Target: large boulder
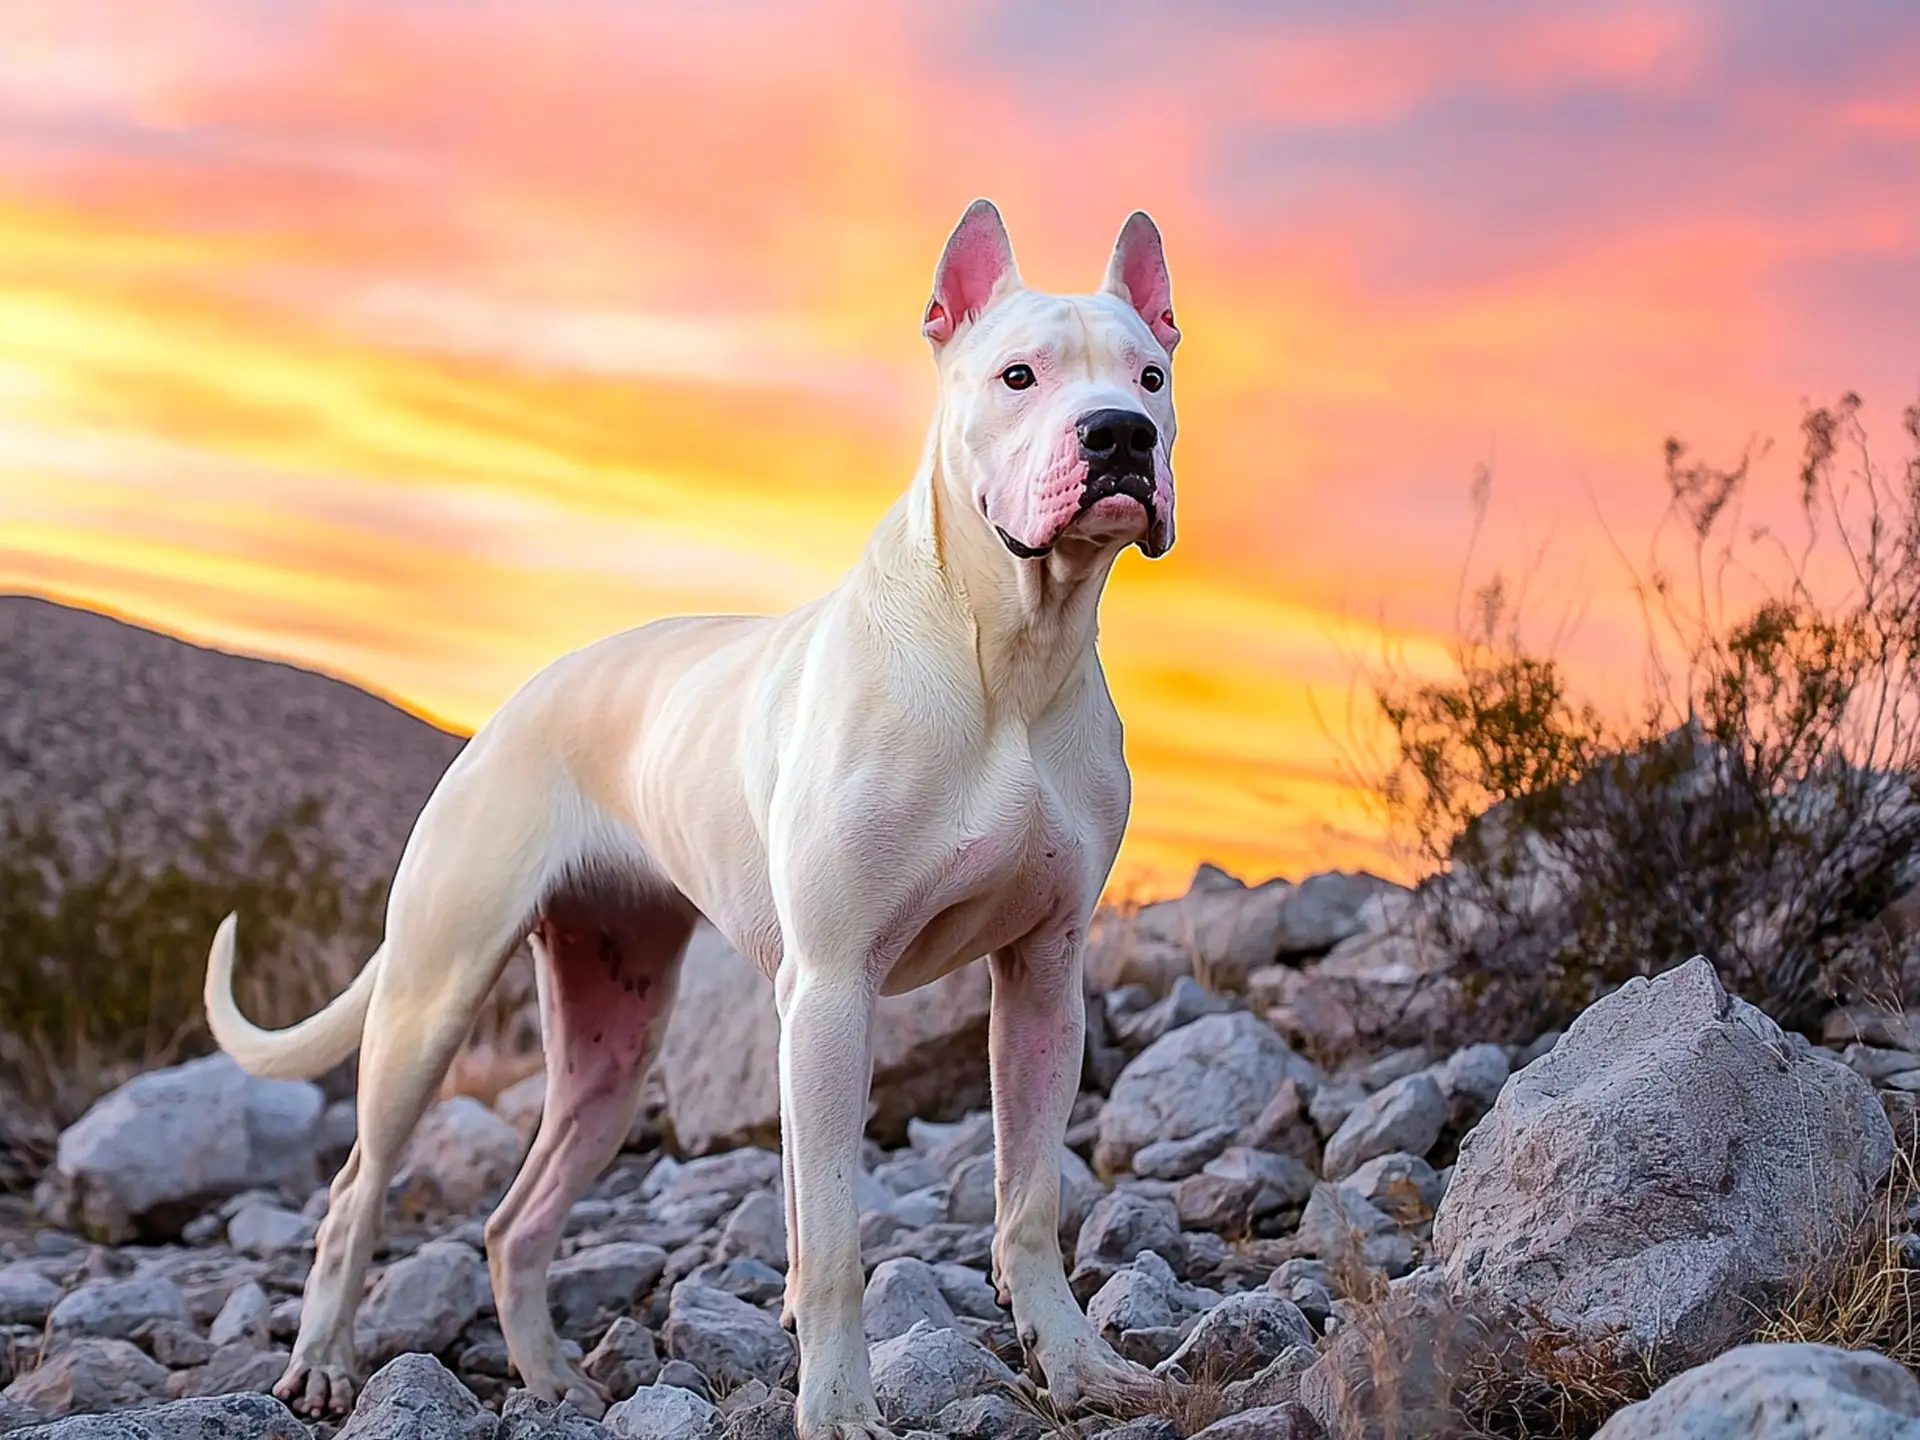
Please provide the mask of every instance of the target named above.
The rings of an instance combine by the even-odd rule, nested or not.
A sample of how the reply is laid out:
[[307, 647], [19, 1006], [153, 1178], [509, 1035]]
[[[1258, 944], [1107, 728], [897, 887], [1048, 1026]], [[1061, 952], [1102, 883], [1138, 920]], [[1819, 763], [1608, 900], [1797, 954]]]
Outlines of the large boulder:
[[1312, 1082], [1314, 1067], [1294, 1052], [1272, 1028], [1247, 1011], [1207, 1015], [1156, 1040], [1123, 1070], [1099, 1116], [1094, 1166], [1108, 1175], [1126, 1168], [1139, 1148], [1156, 1142], [1179, 1141], [1222, 1127], [1237, 1129], [1257, 1120], [1286, 1078]]
[[1920, 1440], [1920, 1384], [1906, 1368], [1874, 1352], [1845, 1350], [1818, 1344], [1757, 1344], [1738, 1347], [1669, 1381], [1650, 1398], [1615, 1412], [1594, 1440]]
[[172, 1238], [210, 1203], [252, 1189], [311, 1189], [317, 1182], [316, 1153], [324, 1103], [323, 1091], [308, 1082], [262, 1079], [245, 1074], [230, 1057], [220, 1054], [140, 1075], [106, 1095], [60, 1136], [54, 1164], [43, 1178], [35, 1198], [40, 1209], [55, 1225], [86, 1230], [110, 1244], [139, 1238]]
[[[707, 925], [700, 925], [690, 945], [656, 1071], [663, 1078], [672, 1135], [680, 1151], [695, 1155], [747, 1145], [776, 1146], [779, 1138], [778, 1025], [771, 986], [760, 970]], [[909, 1117], [953, 1118], [985, 1102], [988, 1081], [987, 1030], [991, 993], [988, 967], [972, 963], [920, 989], [881, 998], [876, 1011], [870, 1134], [888, 1144], [899, 1143]]]
[[1434, 1224], [1433, 1241], [1453, 1284], [1493, 1301], [1542, 1313], [1585, 1336], [1618, 1338], [1634, 1351], [1670, 1363], [1697, 1363], [1741, 1341], [1761, 1304], [1821, 1278], [1889, 1168], [1894, 1137], [1870, 1087], [1844, 1065], [1723, 990], [1710, 964], [1698, 958], [1652, 980], [1636, 979], [1586, 1010], [1554, 1048], [1507, 1081], [1488, 1117], [1467, 1136]]

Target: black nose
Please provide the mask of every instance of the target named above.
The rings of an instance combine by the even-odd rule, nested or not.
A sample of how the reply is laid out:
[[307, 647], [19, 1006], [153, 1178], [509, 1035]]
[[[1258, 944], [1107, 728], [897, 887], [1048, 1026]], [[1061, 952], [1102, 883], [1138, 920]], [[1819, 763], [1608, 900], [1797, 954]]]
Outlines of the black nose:
[[1082, 457], [1088, 462], [1090, 480], [1103, 475], [1132, 474], [1151, 474], [1158, 431], [1148, 416], [1135, 411], [1113, 408], [1090, 412], [1079, 419], [1077, 426]]

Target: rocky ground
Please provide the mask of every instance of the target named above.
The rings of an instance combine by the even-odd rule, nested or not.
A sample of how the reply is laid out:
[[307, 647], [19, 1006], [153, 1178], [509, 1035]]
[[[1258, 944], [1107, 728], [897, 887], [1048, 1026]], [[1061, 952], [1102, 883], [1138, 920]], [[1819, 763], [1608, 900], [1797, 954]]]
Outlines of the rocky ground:
[[[1315, 975], [1390, 990], [1407, 892], [1363, 876], [1252, 888], [1205, 870], [1190, 895], [1103, 933], [1090, 963], [1090, 1032], [1084, 1083], [1064, 1149], [1061, 1233], [1073, 1289], [1114, 1347], [1169, 1382], [1153, 1414], [1056, 1416], [1035, 1384], [989, 1278], [994, 1149], [984, 1101], [984, 977], [967, 974], [887, 1004], [871, 1134], [859, 1183], [875, 1388], [895, 1430], [964, 1440], [1061, 1435], [1137, 1440], [1456, 1435], [1500, 1326], [1532, 1327], [1510, 1394], [1555, 1383], [1554, 1357], [1607, 1354], [1620, 1374], [1675, 1378], [1604, 1422], [1603, 1437], [1920, 1436], [1920, 1382], [1890, 1359], [1822, 1344], [1742, 1344], [1781, 1300], [1831, 1283], [1854, 1235], [1877, 1219], [1920, 1095], [1920, 1038], [1893, 1015], [1838, 1011], [1815, 1046], [1724, 991], [1706, 960], [1625, 986], [1560, 1033], [1522, 1045], [1408, 1046], [1320, 1064], [1311, 1032]], [[778, 1323], [786, 1249], [769, 1086], [772, 1004], [710, 935], [694, 955], [654, 1104], [624, 1152], [572, 1212], [549, 1294], [559, 1329], [615, 1403], [600, 1420], [517, 1391], [492, 1310], [481, 1228], [537, 1123], [539, 1075], [485, 1103], [462, 1095], [430, 1112], [391, 1196], [391, 1218], [358, 1324], [369, 1381], [344, 1423], [305, 1425], [265, 1394], [286, 1364], [328, 1178], [352, 1140], [352, 1105], [306, 1083], [250, 1079], [220, 1056], [140, 1076], [68, 1128], [33, 1198], [0, 1218], [0, 1430], [21, 1437], [714, 1437], [790, 1437], [795, 1344]], [[1920, 1237], [1892, 1234], [1892, 1254], [1920, 1261]]]

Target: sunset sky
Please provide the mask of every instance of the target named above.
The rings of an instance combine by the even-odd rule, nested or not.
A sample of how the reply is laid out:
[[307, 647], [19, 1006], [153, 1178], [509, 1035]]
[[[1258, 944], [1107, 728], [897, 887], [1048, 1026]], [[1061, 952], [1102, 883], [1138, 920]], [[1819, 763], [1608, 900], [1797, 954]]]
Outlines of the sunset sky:
[[1541, 555], [1530, 603], [1594, 693], [1616, 699], [1637, 671], [1638, 623], [1608, 531], [1631, 550], [1659, 517], [1661, 440], [1675, 431], [1721, 459], [1768, 435], [1785, 484], [1801, 402], [1856, 388], [1888, 446], [1920, 380], [1920, 9], [1909, 0], [1515, 3], [858, 4], [245, 0], [0, 0], [0, 585], [91, 605], [227, 648], [298, 659], [470, 728], [547, 659], [609, 631], [675, 611], [785, 609], [833, 583], [913, 469], [933, 392], [919, 321], [938, 247], [974, 195], [998, 201], [1030, 282], [1091, 289], [1125, 214], [1145, 207], [1165, 232], [1180, 323], [1179, 543], [1164, 562], [1124, 558], [1105, 600], [1103, 646], [1137, 782], [1121, 884], [1170, 889], [1203, 857], [1255, 876], [1390, 860], [1336, 763], [1356, 667], [1388, 645], [1430, 668], [1453, 624], [1476, 468], [1495, 477], [1482, 567]]

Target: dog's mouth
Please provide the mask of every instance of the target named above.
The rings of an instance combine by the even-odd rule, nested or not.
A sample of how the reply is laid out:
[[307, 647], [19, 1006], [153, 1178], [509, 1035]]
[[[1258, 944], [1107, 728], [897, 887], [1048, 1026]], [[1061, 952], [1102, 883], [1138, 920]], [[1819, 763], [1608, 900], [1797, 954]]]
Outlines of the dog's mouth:
[[[1149, 545], [1158, 528], [1155, 510], [1155, 480], [1150, 474], [1129, 473], [1099, 475], [1085, 484], [1074, 513], [1059, 533], [1064, 536], [1091, 513], [1098, 511], [1098, 518], [1118, 518], [1135, 503], [1144, 510], [1147, 522], [1146, 532], [1138, 542], [1149, 554], [1156, 553]], [[1021, 559], [1042, 559], [1051, 553], [1058, 539], [1036, 546], [1021, 541], [996, 523], [996, 531], [1009, 552]]]

